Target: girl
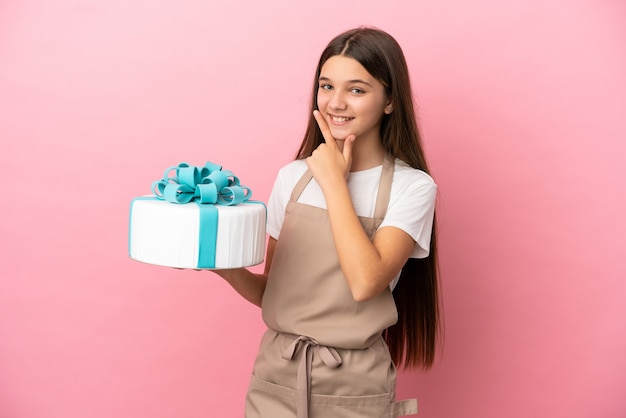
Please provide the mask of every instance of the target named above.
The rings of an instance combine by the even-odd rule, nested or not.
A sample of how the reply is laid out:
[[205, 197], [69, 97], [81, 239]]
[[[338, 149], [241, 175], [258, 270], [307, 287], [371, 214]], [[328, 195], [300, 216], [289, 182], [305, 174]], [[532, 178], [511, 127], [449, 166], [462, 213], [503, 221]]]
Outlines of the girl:
[[396, 365], [428, 368], [433, 364], [439, 328], [438, 286], [434, 213], [436, 186], [428, 172], [416, 122], [407, 67], [401, 48], [390, 35], [377, 29], [363, 27], [345, 32], [333, 39], [322, 53], [315, 75], [311, 104], [311, 117], [295, 160], [280, 170], [268, 203], [268, 245], [264, 274], [254, 274], [244, 268], [216, 272], [247, 300], [262, 307], [262, 317], [268, 328], [262, 339], [252, 375], [246, 402], [246, 417], [283, 418], [287, 417], [338, 418], [365, 417], [394, 417], [417, 413], [416, 400], [395, 402]]

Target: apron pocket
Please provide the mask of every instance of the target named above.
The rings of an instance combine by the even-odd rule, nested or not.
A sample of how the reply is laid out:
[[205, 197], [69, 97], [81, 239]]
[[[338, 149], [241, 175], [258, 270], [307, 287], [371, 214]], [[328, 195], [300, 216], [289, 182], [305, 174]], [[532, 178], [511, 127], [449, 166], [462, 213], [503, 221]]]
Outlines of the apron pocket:
[[[415, 400], [394, 402], [394, 396], [388, 393], [373, 395], [343, 396], [311, 394], [309, 406], [310, 412], [310, 418], [363, 418], [367, 417], [376, 418], [394, 418], [417, 413], [417, 405]], [[246, 400], [245, 418], [288, 418], [295, 417], [296, 411], [295, 390], [290, 388], [266, 381], [252, 375]]]
[[276, 418], [291, 417], [295, 416], [296, 411], [295, 402], [295, 390], [262, 380], [252, 375], [246, 399], [245, 418], [264, 418], [271, 417]]
[[310, 401], [311, 418], [325, 417], [342, 418], [360, 418], [367, 417], [378, 418], [393, 417], [394, 410], [391, 394], [387, 394], [360, 396], [340, 396], [312, 394]]

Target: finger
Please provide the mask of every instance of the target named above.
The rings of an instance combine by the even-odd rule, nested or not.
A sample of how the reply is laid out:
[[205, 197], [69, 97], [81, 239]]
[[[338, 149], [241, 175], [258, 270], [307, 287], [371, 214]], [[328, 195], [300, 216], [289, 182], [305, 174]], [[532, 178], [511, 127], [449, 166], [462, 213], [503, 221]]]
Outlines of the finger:
[[356, 137], [355, 135], [350, 135], [345, 139], [343, 149], [343, 154], [344, 160], [350, 164], [351, 164], [352, 152], [352, 148], [355, 141]]
[[318, 125], [321, 131], [326, 143], [336, 147], [336, 141], [332, 134], [328, 125], [326, 121], [319, 111], [314, 109], [313, 114]]

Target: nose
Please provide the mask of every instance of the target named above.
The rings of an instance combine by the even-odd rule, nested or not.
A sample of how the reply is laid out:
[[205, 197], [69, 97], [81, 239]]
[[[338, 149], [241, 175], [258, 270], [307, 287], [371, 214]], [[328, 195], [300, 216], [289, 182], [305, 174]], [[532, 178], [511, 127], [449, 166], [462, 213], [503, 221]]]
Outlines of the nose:
[[345, 110], [347, 107], [344, 96], [341, 91], [335, 90], [332, 95], [328, 104], [330, 109], [337, 110]]

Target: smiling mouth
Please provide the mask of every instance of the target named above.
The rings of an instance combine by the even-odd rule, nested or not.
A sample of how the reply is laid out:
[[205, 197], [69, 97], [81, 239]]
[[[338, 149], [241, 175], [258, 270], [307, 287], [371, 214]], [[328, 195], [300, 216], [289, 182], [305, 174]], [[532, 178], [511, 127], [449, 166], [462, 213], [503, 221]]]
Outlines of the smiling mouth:
[[351, 120], [355, 118], [351, 117], [342, 117], [331, 115], [329, 115], [332, 121], [333, 120], [334, 122], [341, 123], [346, 122]]

